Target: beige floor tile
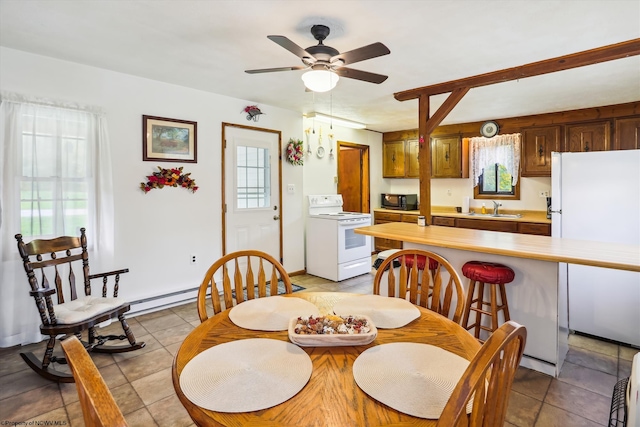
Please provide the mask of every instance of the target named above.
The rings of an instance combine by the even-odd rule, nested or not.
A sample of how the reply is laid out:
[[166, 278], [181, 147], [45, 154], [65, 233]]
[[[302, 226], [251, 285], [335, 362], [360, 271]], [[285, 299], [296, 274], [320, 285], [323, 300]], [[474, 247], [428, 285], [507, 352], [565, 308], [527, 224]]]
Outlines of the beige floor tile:
[[58, 386], [65, 405], [69, 405], [71, 403], [79, 401], [79, 397], [75, 383], [59, 383]]
[[148, 406], [164, 398], [175, 394], [172, 381], [171, 368], [168, 368], [163, 370], [139, 379], [131, 382], [131, 384], [146, 406]]
[[519, 367], [516, 373], [512, 387], [512, 390], [516, 391], [522, 394], [533, 398], [542, 401], [546, 394], [552, 380], [552, 377], [530, 369]]
[[177, 396], [174, 394], [147, 407], [149, 411], [158, 425], [161, 427], [183, 427], [190, 426], [193, 422], [185, 408], [182, 405]]
[[150, 334], [146, 334], [136, 338], [140, 342], [144, 342], [145, 346], [139, 349], [127, 352], [119, 353], [114, 353], [112, 356], [114, 360], [118, 363], [125, 360], [137, 357], [141, 355], [146, 354], [164, 347]]
[[160, 344], [164, 346], [183, 341], [187, 336], [194, 328], [190, 323], [185, 323], [180, 325], [160, 330], [152, 333], [153, 337], [157, 339]]
[[535, 421], [541, 406], [542, 402], [514, 391], [513, 390], [510, 394], [506, 418], [506, 421], [520, 427], [530, 427], [534, 426]]
[[558, 380], [570, 384], [592, 391], [607, 397], [611, 397], [612, 392], [617, 380], [617, 376], [609, 374], [574, 364], [570, 362], [565, 362], [562, 367]]
[[130, 427], [157, 427], [158, 425], [153, 418], [146, 407], [125, 415], [125, 419]]
[[121, 412], [125, 415], [133, 412], [144, 407], [145, 405], [130, 383], [127, 383], [110, 390]]
[[24, 421], [41, 415], [63, 407], [63, 402], [57, 383], [50, 383], [42, 387], [30, 390], [26, 392], [6, 398], [0, 401], [0, 420], [18, 421]]
[[535, 425], [537, 427], [597, 427], [601, 425], [572, 413], [545, 403], [543, 405]]
[[70, 404], [66, 405], [67, 413], [69, 418], [70, 424], [73, 427], [79, 426], [80, 427], [85, 427], [81, 405], [79, 401], [77, 401]]
[[16, 395], [51, 384], [52, 382], [34, 372], [31, 368], [27, 371], [21, 371], [1, 377], [0, 382], [3, 385], [0, 389], [0, 400]]
[[606, 354], [613, 357], [618, 357], [618, 345], [612, 343], [599, 340], [589, 337], [573, 334], [569, 334], [569, 345], [582, 348], [595, 352]]
[[162, 330], [168, 328], [183, 325], [186, 323], [184, 319], [172, 312], [167, 311], [165, 316], [160, 317], [149, 320], [140, 321], [140, 324], [150, 333]]
[[635, 355], [639, 352], [640, 352], [640, 349], [630, 347], [621, 345], [620, 347], [619, 345], [619, 355], [620, 359], [631, 361]]
[[[179, 349], [182, 344], [182, 341], [181, 341], [179, 342], [178, 342], [165, 346], [165, 349], [174, 356], [176, 355]], [[194, 327], [200, 324], [199, 320], [197, 324]]]
[[593, 352], [584, 348], [570, 346], [565, 361], [589, 368], [607, 373], [611, 375], [617, 375], [618, 358], [601, 353]]
[[619, 361], [617, 377], [618, 380], [629, 377], [631, 376], [632, 361], [631, 361], [620, 359]]
[[125, 360], [118, 363], [121, 370], [126, 377], [130, 382], [162, 370], [172, 365], [173, 357], [166, 349], [161, 348], [134, 358]]
[[3, 376], [14, 373], [23, 371], [27, 369], [31, 369], [25, 362], [22, 358], [19, 353], [24, 350], [19, 348], [4, 349], [6, 350], [0, 353], [0, 357], [2, 357], [2, 362], [0, 365], [0, 381]]
[[545, 398], [544, 402], [597, 423], [606, 425], [608, 422], [611, 398], [601, 395], [579, 387], [559, 381], [553, 381]]
[[33, 418], [29, 420], [24, 424], [28, 426], [31, 425], [35, 426], [40, 425], [55, 425], [62, 426], [69, 425], [70, 423], [65, 407], [62, 407], [46, 413]]

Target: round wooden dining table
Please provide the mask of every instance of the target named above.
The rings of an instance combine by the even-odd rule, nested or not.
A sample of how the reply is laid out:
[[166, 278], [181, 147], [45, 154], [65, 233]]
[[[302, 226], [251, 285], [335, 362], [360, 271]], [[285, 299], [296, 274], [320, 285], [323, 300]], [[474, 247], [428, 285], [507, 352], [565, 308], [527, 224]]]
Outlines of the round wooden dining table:
[[[287, 331], [270, 332], [244, 329], [234, 324], [229, 317], [229, 309], [211, 317], [194, 329], [186, 338], [175, 356], [172, 369], [172, 380], [177, 395], [195, 423], [201, 426], [288, 426], [295, 427], [318, 426], [327, 427], [368, 426], [435, 426], [437, 420], [419, 418], [399, 412], [373, 399], [359, 388], [352, 373], [353, 363], [362, 352], [373, 346], [397, 342], [409, 342], [429, 344], [450, 351], [470, 361], [481, 347], [477, 340], [458, 324], [428, 309], [417, 307], [421, 312], [420, 317], [398, 329], [378, 329], [377, 338], [369, 345], [336, 347], [302, 347], [312, 361], [313, 370], [310, 379], [300, 392], [285, 402], [273, 407], [257, 411], [238, 413], [216, 412], [204, 409], [193, 403], [183, 394], [180, 385], [180, 375], [187, 363], [204, 350], [216, 345], [236, 340], [255, 338], [266, 338], [289, 341]], [[322, 313], [331, 313], [334, 305], [339, 299], [359, 294], [332, 292], [300, 292], [286, 296], [301, 298], [315, 304]]]

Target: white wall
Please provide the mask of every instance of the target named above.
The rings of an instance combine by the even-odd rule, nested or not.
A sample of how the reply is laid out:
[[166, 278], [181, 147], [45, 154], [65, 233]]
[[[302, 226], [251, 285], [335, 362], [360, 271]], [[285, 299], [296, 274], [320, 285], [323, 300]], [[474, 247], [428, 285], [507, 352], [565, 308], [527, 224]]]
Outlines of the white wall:
[[[315, 133], [304, 134], [305, 151], [310, 143], [313, 153], [304, 157], [304, 187], [303, 192], [304, 196], [303, 207], [306, 215], [308, 208], [308, 195], [331, 194], [337, 194], [337, 184], [334, 179], [337, 175], [337, 153], [336, 149], [338, 141], [355, 143], [369, 146], [370, 167], [371, 209], [379, 206], [379, 194], [386, 191], [382, 176], [382, 133], [365, 130], [358, 130], [334, 125], [332, 130], [329, 124], [316, 121], [314, 125], [312, 119], [304, 118], [303, 123], [304, 129], [315, 128]], [[320, 128], [322, 128], [322, 145], [325, 149], [325, 155], [321, 158], [317, 157], [318, 139], [320, 135]], [[334, 157], [330, 158], [331, 147], [334, 151]], [[328, 134], [333, 134], [332, 142], [329, 139]]]
[[[264, 114], [258, 122], [247, 122], [243, 109], [256, 101], [236, 99], [165, 83], [0, 47], [0, 90], [23, 94], [99, 106], [107, 112], [112, 157], [115, 194], [115, 267], [128, 267], [131, 272], [123, 277], [121, 296], [133, 300], [196, 287], [200, 284], [206, 270], [221, 254], [221, 122], [249, 125], [282, 131], [283, 146], [290, 137], [303, 138], [302, 118], [299, 113], [259, 104]], [[191, 172], [200, 189], [194, 194], [179, 188], [156, 189], [144, 195], [138, 185], [159, 166], [168, 167], [175, 163], [142, 162], [142, 114], [194, 121], [198, 123], [198, 164], [183, 163], [184, 172]], [[304, 269], [303, 235], [304, 223], [302, 190], [292, 195], [283, 190], [284, 250], [284, 266], [290, 272]], [[303, 187], [303, 169], [283, 163], [283, 183], [294, 183], [297, 189]], [[196, 265], [189, 264], [189, 254], [197, 254], [199, 259]]]

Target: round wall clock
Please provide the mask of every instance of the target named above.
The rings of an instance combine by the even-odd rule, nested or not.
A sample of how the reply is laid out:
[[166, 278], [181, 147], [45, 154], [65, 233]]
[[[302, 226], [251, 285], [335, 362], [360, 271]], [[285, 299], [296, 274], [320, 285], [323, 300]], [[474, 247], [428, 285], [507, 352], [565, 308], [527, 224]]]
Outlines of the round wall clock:
[[484, 123], [483, 123], [480, 129], [480, 132], [483, 137], [490, 138], [498, 134], [499, 130], [499, 128], [498, 124], [494, 121], [488, 121]]

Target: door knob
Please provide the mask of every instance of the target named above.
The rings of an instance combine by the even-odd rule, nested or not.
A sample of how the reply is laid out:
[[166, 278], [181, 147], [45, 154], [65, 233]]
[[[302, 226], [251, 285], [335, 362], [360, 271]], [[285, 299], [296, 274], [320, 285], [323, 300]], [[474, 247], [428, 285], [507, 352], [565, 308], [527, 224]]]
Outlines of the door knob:
[[276, 215], [274, 215], [273, 218], [275, 220], [279, 220], [280, 218], [280, 216]]

